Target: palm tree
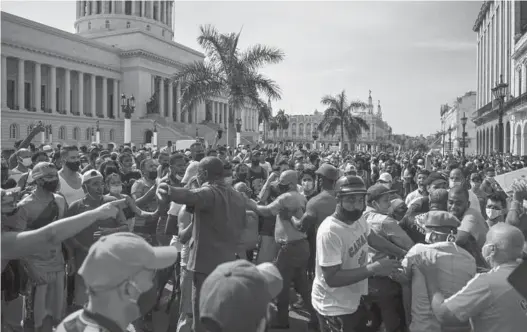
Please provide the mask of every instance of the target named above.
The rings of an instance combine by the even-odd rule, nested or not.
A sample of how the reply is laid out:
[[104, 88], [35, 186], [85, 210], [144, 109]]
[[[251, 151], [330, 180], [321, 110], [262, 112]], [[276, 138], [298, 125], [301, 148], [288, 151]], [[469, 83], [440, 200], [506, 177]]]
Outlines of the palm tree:
[[275, 118], [278, 126], [278, 130], [279, 128], [281, 132], [289, 128], [289, 116], [285, 114], [285, 110], [281, 109], [277, 112], [277, 114]]
[[277, 138], [277, 137], [276, 133], [279, 126], [277, 121], [276, 118], [277, 117], [271, 117], [269, 120], [269, 129], [274, 132], [274, 137]]
[[[366, 121], [360, 117], [353, 115], [351, 111], [359, 109], [366, 109], [369, 105], [366, 103], [358, 100], [350, 101], [349, 103], [344, 89], [340, 94], [334, 96], [328, 95], [322, 97], [321, 104], [327, 107], [324, 113], [323, 118], [318, 127], [318, 130], [322, 132], [323, 135], [334, 135], [339, 127], [340, 128], [341, 136], [341, 142], [344, 142], [344, 132], [346, 132], [347, 136], [350, 141], [355, 141], [362, 132], [362, 130], [369, 130], [369, 127]], [[342, 143], [341, 148], [343, 149], [344, 145]]]
[[[275, 64], [281, 62], [284, 58], [284, 54], [280, 49], [258, 44], [254, 45], [243, 51], [238, 48], [238, 44], [241, 32], [227, 34], [219, 33], [216, 28], [210, 25], [200, 26], [200, 34], [197, 40], [200, 45], [205, 51], [206, 58], [204, 62], [198, 61], [184, 65], [180, 72], [171, 79], [181, 82], [181, 99], [182, 111], [187, 111], [196, 105], [206, 101], [212, 97], [227, 97], [230, 108], [237, 116], [246, 104], [251, 104], [258, 108], [263, 119], [268, 120], [270, 114], [267, 110], [266, 103], [261, 99], [260, 94], [264, 94], [270, 99], [277, 100], [281, 99], [281, 91], [275, 81], [259, 73], [259, 69], [266, 64]], [[235, 117], [229, 114], [229, 122], [233, 123]]]

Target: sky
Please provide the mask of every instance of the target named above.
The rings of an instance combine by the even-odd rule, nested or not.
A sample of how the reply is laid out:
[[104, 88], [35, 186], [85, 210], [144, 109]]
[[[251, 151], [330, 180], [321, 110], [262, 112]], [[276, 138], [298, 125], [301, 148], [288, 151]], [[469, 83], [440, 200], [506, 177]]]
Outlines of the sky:
[[[284, 62], [262, 68], [263, 73], [277, 82], [282, 91], [282, 100], [273, 102], [273, 110], [283, 109], [289, 114], [312, 114], [315, 110], [324, 111], [320, 101], [325, 94], [335, 95], [345, 89], [348, 98], [367, 101], [370, 89], [375, 106], [380, 99], [384, 118], [393, 129], [394, 134], [429, 135], [440, 129], [439, 105], [452, 102], [457, 97], [476, 90], [476, 34], [472, 29], [481, 5], [480, 1], [425, 2], [379, 1], [342, 1], [338, 2], [276, 1], [175, 1], [175, 41], [202, 52], [196, 40], [200, 25], [212, 24], [225, 33], [242, 31], [240, 42], [241, 49], [258, 43], [281, 48], [285, 54]], [[1, 10], [73, 33], [76, 9], [74, 1], [1, 1]]]

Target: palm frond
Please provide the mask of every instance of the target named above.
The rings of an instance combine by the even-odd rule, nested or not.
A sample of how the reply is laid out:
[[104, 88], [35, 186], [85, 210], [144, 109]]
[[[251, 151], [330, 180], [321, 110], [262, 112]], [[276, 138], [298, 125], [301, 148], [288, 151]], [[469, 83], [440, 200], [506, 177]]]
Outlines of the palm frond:
[[347, 135], [348, 140], [354, 141], [361, 135], [363, 130], [369, 130], [369, 126], [367, 122], [362, 118], [357, 116], [348, 115], [343, 118], [343, 129]]
[[264, 94], [269, 98], [274, 99], [272, 100], [277, 100], [281, 99], [281, 90], [277, 83], [273, 80], [264, 76], [264, 75], [254, 72], [246, 76], [246, 84], [250, 87], [254, 87], [260, 92]]
[[225, 46], [223, 42], [222, 36], [213, 25], [201, 25], [200, 28], [200, 34], [197, 39], [198, 44], [204, 49], [209, 62], [210, 62], [215, 66], [222, 66], [228, 62], [225, 56], [226, 52]]
[[266, 64], [275, 64], [280, 62], [284, 59], [285, 55], [281, 49], [266, 46], [264, 45], [258, 44], [253, 46], [241, 54], [240, 61], [246, 66], [254, 70]]

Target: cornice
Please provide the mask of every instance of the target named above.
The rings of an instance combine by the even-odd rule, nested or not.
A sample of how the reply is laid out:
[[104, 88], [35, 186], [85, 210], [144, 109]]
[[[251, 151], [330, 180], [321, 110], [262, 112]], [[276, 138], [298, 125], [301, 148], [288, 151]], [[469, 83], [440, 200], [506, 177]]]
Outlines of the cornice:
[[181, 69], [185, 64], [181, 62], [164, 57], [145, 50], [139, 49], [136, 49], [132, 50], [123, 51], [119, 54], [122, 58], [126, 58], [139, 57], [150, 59], [166, 64], [177, 67], [179, 69]]
[[62, 38], [82, 43], [89, 46], [97, 48], [114, 53], [119, 53], [120, 49], [113, 47], [107, 45], [99, 42], [93, 41], [84, 37], [68, 32], [34, 21], [29, 20], [3, 11], [1, 13], [1, 20], [6, 22], [10, 22], [48, 33]]
[[55, 51], [51, 51], [43, 49], [37, 48], [33, 46], [24, 45], [17, 41], [12, 41], [3, 39], [1, 43], [3, 45], [31, 52], [72, 62], [86, 65], [94, 67], [119, 73], [121, 72], [120, 68], [113, 67], [103, 63], [99, 63], [92, 60], [89, 61], [84, 59], [72, 57], [72, 56], [61, 53]]
[[482, 5], [478, 14], [478, 16], [473, 27], [473, 31], [477, 33], [484, 19], [486, 14], [490, 8], [490, 5], [495, 1], [491, 0], [489, 1], [484, 1]]

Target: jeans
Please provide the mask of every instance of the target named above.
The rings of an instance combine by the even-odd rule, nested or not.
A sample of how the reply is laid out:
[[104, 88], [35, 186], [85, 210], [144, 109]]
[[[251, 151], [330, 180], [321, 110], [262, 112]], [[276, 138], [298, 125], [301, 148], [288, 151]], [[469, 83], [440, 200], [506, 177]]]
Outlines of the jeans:
[[277, 299], [277, 323], [287, 325], [289, 316], [289, 304], [290, 286], [293, 281], [296, 290], [301, 296], [310, 313], [314, 313], [311, 302], [311, 294], [306, 272], [309, 255], [309, 244], [306, 238], [281, 245], [275, 263], [283, 279], [283, 288]]
[[204, 331], [201, 325], [199, 317], [200, 317], [199, 310], [199, 301], [201, 288], [207, 276], [205, 273], [193, 272], [192, 275], [192, 299], [193, 321], [193, 331], [196, 332], [204, 332]]
[[192, 300], [192, 287], [193, 275], [192, 271], [188, 271], [185, 267], [181, 267], [180, 284], [180, 298], [179, 319], [177, 325], [177, 332], [191, 332], [192, 328], [193, 317]]
[[363, 332], [367, 331], [367, 312], [363, 304], [361, 303], [355, 312], [351, 314], [342, 315], [338, 316], [324, 316], [317, 313], [317, 316], [319, 323], [320, 332]]
[[369, 293], [366, 297], [367, 301], [373, 306], [377, 307], [387, 332], [391, 332], [402, 331], [405, 325], [403, 300], [401, 287], [398, 283], [387, 277], [372, 277], [368, 279], [369, 289]]

